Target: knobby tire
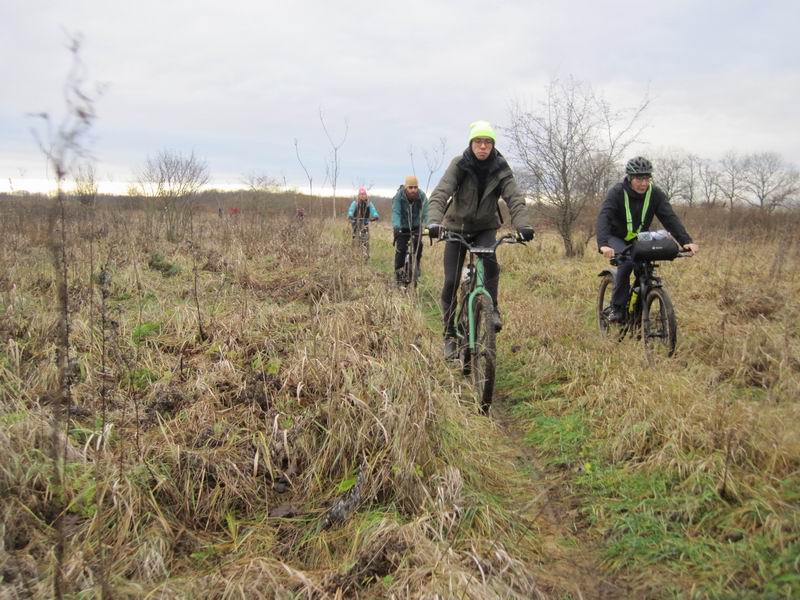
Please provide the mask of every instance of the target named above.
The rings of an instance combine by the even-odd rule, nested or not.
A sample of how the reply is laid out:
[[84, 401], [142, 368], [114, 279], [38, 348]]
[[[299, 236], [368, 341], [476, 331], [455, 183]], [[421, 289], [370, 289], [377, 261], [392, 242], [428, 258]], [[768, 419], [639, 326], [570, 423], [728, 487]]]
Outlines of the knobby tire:
[[475, 351], [470, 354], [470, 373], [474, 389], [481, 404], [481, 410], [484, 414], [488, 413], [492, 402], [495, 379], [496, 359], [496, 334], [492, 317], [494, 308], [492, 300], [483, 294], [476, 299], [475, 314], [475, 336], [476, 342]]
[[642, 309], [642, 337], [645, 349], [649, 356], [663, 355], [669, 357], [673, 355], [676, 347], [677, 329], [677, 323], [672, 303], [666, 291], [662, 288], [653, 288], [648, 293]]
[[598, 323], [601, 333], [608, 334], [612, 324], [608, 320], [608, 312], [611, 308], [611, 296], [613, 288], [613, 276], [606, 274], [601, 278], [599, 286], [597, 304], [597, 315]]

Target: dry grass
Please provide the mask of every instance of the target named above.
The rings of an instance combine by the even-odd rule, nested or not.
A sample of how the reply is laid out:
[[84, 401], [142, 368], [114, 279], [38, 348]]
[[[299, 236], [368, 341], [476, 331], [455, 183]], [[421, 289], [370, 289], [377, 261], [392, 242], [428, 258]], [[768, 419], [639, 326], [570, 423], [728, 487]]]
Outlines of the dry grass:
[[[50, 401], [56, 388], [54, 286], [41, 228], [35, 220], [20, 217], [5, 227], [0, 259], [6, 267], [0, 279], [0, 454], [1, 589], [5, 597], [50, 597], [54, 577], [53, 523], [61, 506], [68, 539], [64, 570], [68, 594], [88, 596], [190, 598], [389, 597], [531, 598], [541, 593], [532, 571], [538, 555], [535, 526], [513, 510], [530, 490], [502, 451], [499, 430], [478, 415], [462, 383], [440, 361], [438, 343], [407, 298], [393, 294], [350, 254], [342, 229], [311, 220], [302, 227], [278, 219], [259, 229], [249, 222], [199, 215], [192, 243], [168, 244], [158, 217], [135, 211], [100, 211], [95, 220], [95, 250], [106, 269], [89, 268], [86, 215], [74, 210], [68, 231], [74, 379], [72, 417], [61, 441], [68, 454], [64, 488], [54, 485], [48, 460]], [[207, 339], [199, 338], [192, 292], [192, 252], [198, 264], [200, 305]], [[106, 329], [101, 328], [99, 279], [108, 283]]]
[[[701, 239], [704, 251], [696, 259], [677, 261], [660, 269], [679, 316], [678, 351], [675, 358], [648, 365], [639, 343], [629, 340], [619, 343], [602, 338], [596, 328], [593, 302], [602, 259], [592, 254], [574, 262], [559, 259], [557, 241], [549, 237], [527, 249], [504, 253], [501, 303], [511, 336], [503, 334], [499, 363], [507, 365], [500, 384], [501, 390], [529, 407], [521, 412], [533, 438], [553, 445], [552, 456], [564, 455], [589, 497], [586, 510], [610, 540], [623, 539], [621, 550], [609, 544], [609, 566], [619, 569], [653, 568], [642, 580], [643, 591], [661, 578], [661, 593], [716, 595], [770, 594], [787, 598], [800, 588], [796, 559], [800, 551], [800, 427], [800, 245], [772, 235], [750, 236], [746, 245], [736, 234], [709, 234]], [[671, 501], [670, 510], [653, 508], [654, 522], [666, 532], [677, 523], [675, 538], [718, 545], [712, 553], [697, 559], [668, 551], [649, 564], [637, 564], [639, 550], [623, 531], [634, 531], [635, 511]], [[554, 447], [574, 432], [565, 426], [577, 422], [584, 428], [576, 436], [574, 452]], [[634, 503], [626, 506], [626, 491], [637, 478], [648, 481]], [[651, 483], [655, 480], [669, 482], [661, 492]], [[619, 474], [626, 474], [628, 488], [620, 485]], [[648, 542], [658, 553], [658, 536]]]
[[[234, 220], [201, 213], [193, 240], [167, 243], [158, 215], [134, 208], [98, 211], [93, 226], [77, 205], [70, 211], [69, 251], [74, 405], [69, 428], [58, 437], [68, 456], [64, 489], [54, 484], [49, 459], [51, 405], [58, 387], [56, 290], [43, 218], [16, 205], [3, 205], [0, 284], [0, 525], [0, 592], [11, 598], [52, 596], [54, 523], [62, 508], [68, 543], [64, 568], [68, 593], [88, 597], [206, 597], [521, 598], [557, 596], [586, 574], [570, 573], [565, 542], [541, 539], [533, 499], [542, 497], [528, 465], [515, 463], [508, 432], [479, 416], [464, 380], [441, 362], [436, 311], [442, 247], [426, 248], [421, 303], [410, 303], [350, 253], [346, 227], [310, 219], [301, 227], [266, 213]], [[798, 585], [790, 571], [799, 547], [798, 489], [800, 386], [800, 245], [753, 231], [746, 252], [735, 231], [703, 235], [703, 255], [661, 268], [679, 316], [678, 356], [651, 366], [635, 341], [612, 342], [597, 335], [593, 309], [599, 257], [563, 260], [558, 240], [547, 235], [527, 248], [502, 248], [501, 306], [506, 326], [500, 338], [499, 394], [518, 407], [514, 413], [537, 450], [582, 494], [586, 541], [602, 536], [607, 570], [625, 574], [640, 596], [790, 595]], [[389, 269], [388, 232], [376, 230], [372, 266]], [[207, 340], [199, 337], [193, 295], [193, 263], [198, 266], [199, 300]], [[107, 290], [104, 332], [99, 308], [102, 286]], [[96, 262], [90, 274], [88, 247], [92, 230]]]

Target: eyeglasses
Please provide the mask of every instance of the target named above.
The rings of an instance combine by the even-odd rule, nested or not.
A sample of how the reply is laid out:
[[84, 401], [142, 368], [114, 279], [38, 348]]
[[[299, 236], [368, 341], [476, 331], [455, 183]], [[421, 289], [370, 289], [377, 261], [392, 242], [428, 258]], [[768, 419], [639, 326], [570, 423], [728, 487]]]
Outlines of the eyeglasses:
[[406, 190], [407, 189], [411, 191], [419, 189], [418, 186], [406, 186]]
[[488, 146], [493, 144], [493, 140], [489, 138], [476, 138], [472, 140], [472, 143], [477, 145], [480, 146]]
[[640, 174], [636, 175], [632, 175], [632, 179], [644, 180], [648, 181], [652, 179], [652, 175], [646, 174]]

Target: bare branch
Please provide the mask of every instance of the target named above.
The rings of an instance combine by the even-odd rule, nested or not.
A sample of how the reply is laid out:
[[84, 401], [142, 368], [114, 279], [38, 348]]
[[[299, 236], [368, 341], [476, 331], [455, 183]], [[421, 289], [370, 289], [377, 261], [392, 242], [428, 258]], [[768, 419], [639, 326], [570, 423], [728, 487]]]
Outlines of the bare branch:
[[296, 153], [297, 158], [299, 163], [301, 167], [304, 171], [309, 183], [309, 195], [313, 197], [313, 179], [310, 173], [304, 164], [300, 156], [299, 149], [299, 143], [297, 138], [294, 138], [294, 142]]

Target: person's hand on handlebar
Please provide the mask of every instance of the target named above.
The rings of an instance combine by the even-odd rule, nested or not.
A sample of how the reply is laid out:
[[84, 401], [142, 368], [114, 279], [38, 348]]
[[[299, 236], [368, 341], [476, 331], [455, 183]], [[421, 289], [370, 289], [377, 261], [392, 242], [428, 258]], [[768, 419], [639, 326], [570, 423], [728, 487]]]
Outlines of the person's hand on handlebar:
[[534, 229], [530, 226], [524, 225], [517, 227], [517, 240], [525, 242], [532, 241], [534, 237]]
[[699, 244], [695, 243], [689, 243], [682, 246], [683, 250], [689, 252], [691, 256], [696, 255], [699, 250]]
[[612, 248], [608, 246], [602, 246], [599, 250], [602, 254], [604, 258], [608, 259], [612, 259], [615, 255], [615, 250]]
[[444, 231], [443, 227], [437, 223], [432, 223], [427, 226], [427, 232], [431, 239], [431, 240], [440, 239]]

